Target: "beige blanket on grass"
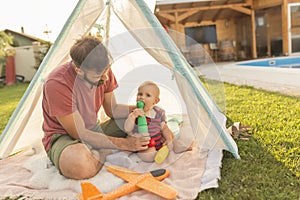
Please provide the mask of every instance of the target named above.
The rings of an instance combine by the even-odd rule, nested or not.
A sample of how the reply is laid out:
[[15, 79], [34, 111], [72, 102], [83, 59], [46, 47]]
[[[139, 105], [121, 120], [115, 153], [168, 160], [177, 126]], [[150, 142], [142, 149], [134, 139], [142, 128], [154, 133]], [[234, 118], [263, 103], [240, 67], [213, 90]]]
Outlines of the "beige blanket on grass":
[[[52, 165], [44, 152], [40, 150], [40, 154], [28, 155], [28, 152], [24, 152], [2, 160], [0, 160], [0, 199], [7, 197], [17, 197], [22, 196], [22, 199], [77, 199], [77, 194], [81, 192], [80, 184], [82, 181], [67, 179], [60, 175], [54, 166]], [[200, 189], [201, 178], [205, 169], [207, 154], [206, 152], [200, 153], [199, 147], [194, 147], [192, 151], [185, 152], [180, 154], [170, 153], [167, 159], [161, 164], [143, 162], [134, 154], [128, 155], [123, 152], [118, 152], [107, 157], [106, 165], [112, 164], [122, 166], [142, 173], [161, 168], [169, 169], [171, 175], [162, 182], [170, 185], [178, 191], [177, 199], [195, 199]], [[103, 168], [96, 176], [84, 181], [91, 181], [101, 192], [105, 193], [117, 188], [126, 182], [108, 172]], [[143, 190], [141, 190], [128, 195], [124, 196], [119, 199], [124, 200], [134, 199], [147, 200], [162, 199], [157, 196]]]

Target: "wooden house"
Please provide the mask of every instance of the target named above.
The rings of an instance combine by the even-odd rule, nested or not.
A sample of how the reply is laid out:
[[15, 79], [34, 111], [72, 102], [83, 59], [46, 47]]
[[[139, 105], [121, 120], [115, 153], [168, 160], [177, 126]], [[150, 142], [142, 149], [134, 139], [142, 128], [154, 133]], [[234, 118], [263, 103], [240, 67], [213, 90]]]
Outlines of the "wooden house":
[[[300, 0], [206, 0], [183, 1], [177, 0], [170, 1], [157, 0], [157, 4], [155, 10], [155, 14], [160, 22], [164, 26], [183, 53], [191, 57], [195, 48], [196, 43], [200, 43], [215, 61], [230, 60], [241, 60], [277, 56], [286, 56], [300, 53]], [[198, 52], [198, 55], [202, 54]]]

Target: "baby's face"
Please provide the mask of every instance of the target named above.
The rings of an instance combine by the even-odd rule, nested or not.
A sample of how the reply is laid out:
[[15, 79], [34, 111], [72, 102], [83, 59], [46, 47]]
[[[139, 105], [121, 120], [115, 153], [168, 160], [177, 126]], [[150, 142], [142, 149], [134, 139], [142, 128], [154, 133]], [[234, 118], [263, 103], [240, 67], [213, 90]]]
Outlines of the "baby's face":
[[153, 107], [154, 105], [158, 103], [159, 99], [157, 96], [157, 93], [154, 86], [149, 85], [145, 85], [147, 86], [142, 87], [138, 90], [137, 97], [136, 101], [143, 101], [145, 105], [144, 110], [147, 111]]

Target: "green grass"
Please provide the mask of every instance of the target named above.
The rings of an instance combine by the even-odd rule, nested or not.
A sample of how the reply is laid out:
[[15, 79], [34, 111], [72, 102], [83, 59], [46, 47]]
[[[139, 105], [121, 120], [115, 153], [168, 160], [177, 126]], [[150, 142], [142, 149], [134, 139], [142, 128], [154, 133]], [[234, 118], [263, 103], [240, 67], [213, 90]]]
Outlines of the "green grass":
[[238, 87], [233, 85], [226, 87], [226, 94], [232, 94], [236, 93], [236, 95], [227, 95], [226, 100], [227, 98], [226, 114], [234, 121], [242, 121], [242, 123], [253, 127], [253, 136], [256, 142], [260, 144], [260, 146], [272, 154], [274, 158], [282, 163], [298, 177], [300, 177], [300, 98], [286, 96], [254, 89], [250, 87]]
[[230, 153], [225, 152], [221, 173], [222, 177], [219, 183], [219, 188], [204, 191], [199, 194], [198, 199], [215, 199], [219, 200], [236, 199], [279, 199], [287, 199], [289, 200], [300, 199], [300, 98], [287, 96], [256, 89], [246, 86], [237, 86], [229, 84], [224, 84], [226, 108], [225, 113], [231, 121], [238, 121], [245, 125], [249, 125], [253, 128], [251, 132], [252, 137], [248, 141], [240, 140], [236, 141], [238, 145], [241, 159], [236, 161]]
[[[295, 200], [300, 199], [300, 98], [287, 96], [243, 86], [237, 86], [229, 84], [224, 84], [225, 100], [221, 100], [222, 104], [226, 103], [225, 112], [229, 119], [233, 121], [239, 121], [245, 125], [249, 125], [254, 129], [250, 132], [252, 136], [249, 141], [239, 140], [236, 141], [238, 145], [241, 158], [240, 160], [235, 159], [230, 153], [224, 151], [223, 165], [221, 171], [222, 177], [219, 183], [219, 188], [206, 190], [200, 193], [197, 199], [201, 200], [206, 199], [226, 200], [230, 199], [253, 200], [268, 199], [273, 200]], [[8, 119], [23, 93], [28, 85], [19, 84], [10, 87], [0, 88], [0, 131], [2, 132]]]
[[17, 105], [20, 99], [27, 88], [28, 87], [28, 83], [19, 83], [10, 86], [4, 87], [0, 87], [0, 133], [2, 133], [10, 117]]

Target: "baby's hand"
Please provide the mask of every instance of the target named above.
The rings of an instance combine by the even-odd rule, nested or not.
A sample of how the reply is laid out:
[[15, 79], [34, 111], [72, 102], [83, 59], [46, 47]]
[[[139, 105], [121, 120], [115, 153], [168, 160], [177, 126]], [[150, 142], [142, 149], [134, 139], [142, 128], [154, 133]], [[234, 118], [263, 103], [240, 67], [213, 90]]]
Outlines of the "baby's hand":
[[133, 110], [130, 114], [131, 117], [135, 119], [136, 118], [139, 116], [144, 116], [144, 113], [142, 109], [138, 108], [137, 108]]

